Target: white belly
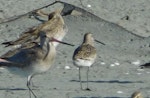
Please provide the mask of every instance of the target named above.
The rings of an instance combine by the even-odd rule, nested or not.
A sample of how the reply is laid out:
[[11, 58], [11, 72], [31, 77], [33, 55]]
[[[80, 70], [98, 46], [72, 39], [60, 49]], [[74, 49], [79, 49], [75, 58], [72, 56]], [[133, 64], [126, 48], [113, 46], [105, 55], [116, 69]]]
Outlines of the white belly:
[[78, 60], [74, 60], [73, 62], [75, 66], [80, 67], [90, 67], [94, 62], [94, 60], [89, 60], [77, 59]]

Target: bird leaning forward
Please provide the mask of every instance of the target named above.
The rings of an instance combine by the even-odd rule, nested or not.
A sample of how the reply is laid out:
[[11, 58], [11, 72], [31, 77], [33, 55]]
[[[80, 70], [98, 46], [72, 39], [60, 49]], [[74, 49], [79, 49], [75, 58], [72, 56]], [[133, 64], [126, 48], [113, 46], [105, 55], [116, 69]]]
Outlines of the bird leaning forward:
[[4, 57], [4, 56], [0, 58], [0, 67], [6, 67], [9, 71], [18, 75], [21, 75], [23, 77], [27, 77], [27, 86], [29, 90], [30, 98], [32, 94], [35, 98], [37, 98], [37, 97], [31, 88], [31, 87], [30, 83], [32, 78], [37, 74], [39, 74], [45, 72], [50, 69], [51, 66], [54, 61], [56, 53], [56, 50], [53, 42], [58, 42], [64, 44], [70, 45], [73, 46], [73, 45], [57, 40], [56, 39], [52, 37], [48, 37], [45, 32], [40, 32], [40, 43], [38, 43], [34, 46], [29, 48], [23, 49], [18, 49], [16, 53], [9, 57]]

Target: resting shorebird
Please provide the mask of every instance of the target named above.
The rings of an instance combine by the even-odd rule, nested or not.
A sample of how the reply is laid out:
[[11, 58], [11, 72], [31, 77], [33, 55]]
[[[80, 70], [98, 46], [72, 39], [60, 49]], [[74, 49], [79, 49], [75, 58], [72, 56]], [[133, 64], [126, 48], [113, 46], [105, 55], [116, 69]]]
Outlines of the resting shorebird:
[[88, 87], [88, 77], [89, 67], [91, 67], [95, 60], [97, 55], [96, 52], [96, 48], [94, 46], [94, 41], [100, 42], [96, 40], [93, 39], [95, 38], [93, 38], [91, 33], [87, 33], [84, 35], [84, 39], [82, 44], [74, 51], [73, 58], [73, 62], [75, 66], [79, 67], [79, 77], [80, 85], [81, 89], [83, 89], [82, 87], [82, 83], [81, 78], [80, 71], [82, 67], [88, 67], [87, 74], [87, 89], [85, 90], [90, 90]]
[[[48, 70], [51, 66], [54, 61], [55, 56], [56, 52], [55, 47], [52, 42], [57, 42], [65, 44], [67, 44], [67, 43], [59, 41], [54, 38], [48, 37], [47, 38], [46, 33], [42, 32], [40, 34], [40, 44], [38, 43], [33, 47], [24, 49], [20, 49], [12, 56], [8, 58], [3, 56], [4, 57], [0, 59], [0, 66], [8, 68], [9, 71], [10, 69], [10, 72], [27, 77], [27, 86], [29, 90], [30, 94], [30, 98], [32, 93], [34, 97], [37, 98], [36, 96], [30, 87], [30, 82], [32, 78], [34, 75], [42, 73]], [[68, 45], [70, 45], [69, 43]]]
[[[36, 27], [31, 28], [27, 31], [21, 34], [19, 38], [18, 39], [14, 41], [10, 41], [2, 43], [3, 44], [7, 46], [17, 45], [21, 46], [23, 45], [25, 46], [26, 44], [26, 47], [29, 47], [28, 44], [29, 43], [38, 39], [39, 37], [39, 33], [41, 32], [45, 32], [48, 37], [52, 37], [61, 41], [65, 35], [68, 30], [66, 25], [65, 24], [62, 16], [61, 15], [61, 10], [58, 9], [53, 12], [49, 14], [48, 15], [44, 13], [41, 11], [37, 12], [44, 15], [47, 15], [48, 17], [48, 21]], [[56, 46], [59, 44], [57, 42], [53, 42], [55, 47]], [[31, 48], [33, 44], [34, 45], [33, 43], [31, 46]]]
[[138, 91], [134, 92], [131, 96], [131, 98], [143, 98], [142, 94]]

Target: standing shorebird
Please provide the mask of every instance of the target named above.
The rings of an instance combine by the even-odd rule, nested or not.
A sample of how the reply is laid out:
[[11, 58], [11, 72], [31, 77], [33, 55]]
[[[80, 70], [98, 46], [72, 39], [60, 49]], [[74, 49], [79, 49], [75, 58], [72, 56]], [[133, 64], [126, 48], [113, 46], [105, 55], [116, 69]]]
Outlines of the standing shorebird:
[[[22, 46], [22, 45], [28, 47], [29, 47], [28, 44], [29, 43], [36, 40], [40, 40], [37, 38], [39, 38], [39, 34], [41, 31], [47, 33], [45, 34], [49, 37], [52, 37], [61, 41], [64, 37], [67, 31], [68, 31], [67, 27], [64, 22], [63, 17], [61, 15], [61, 11], [62, 10], [58, 9], [53, 12], [49, 14], [46, 14], [41, 11], [37, 12], [40, 14], [47, 15], [48, 17], [48, 21], [36, 27], [31, 28], [27, 31], [20, 35], [20, 36], [17, 40], [13, 41], [10, 41], [2, 43], [3, 44], [7, 46], [17, 45]], [[57, 42], [53, 42], [55, 47], [59, 44]], [[32, 44], [31, 47], [35, 45], [33, 44]]]
[[54, 61], [55, 56], [56, 52], [55, 47], [52, 42], [57, 42], [69, 45], [71, 45], [64, 42], [62, 42], [50, 37], [51, 38], [47, 37], [45, 32], [41, 32], [40, 35], [40, 44], [38, 43], [33, 47], [24, 49], [20, 49], [12, 56], [8, 58], [1, 58], [0, 61], [0, 66], [8, 68], [9, 71], [10, 69], [10, 72], [20, 75], [28, 77], [27, 78], [27, 86], [29, 90], [30, 96], [30, 98], [31, 98], [31, 94], [36, 98], [37, 98], [33, 91], [32, 90], [30, 86], [30, 82], [34, 75], [42, 73], [47, 71], [51, 66]]
[[94, 38], [93, 38], [91, 33], [87, 33], [84, 35], [84, 39], [83, 42], [74, 52], [73, 57], [73, 61], [74, 65], [78, 67], [79, 69], [79, 76], [80, 86], [83, 91], [82, 85], [81, 76], [80, 72], [82, 67], [88, 67], [87, 74], [87, 86], [86, 90], [90, 90], [88, 86], [88, 79], [89, 67], [91, 67], [95, 60], [97, 55], [96, 52], [96, 48], [94, 46]]
[[131, 95], [131, 98], [143, 98], [142, 94], [140, 93], [142, 92], [137, 91], [135, 92]]

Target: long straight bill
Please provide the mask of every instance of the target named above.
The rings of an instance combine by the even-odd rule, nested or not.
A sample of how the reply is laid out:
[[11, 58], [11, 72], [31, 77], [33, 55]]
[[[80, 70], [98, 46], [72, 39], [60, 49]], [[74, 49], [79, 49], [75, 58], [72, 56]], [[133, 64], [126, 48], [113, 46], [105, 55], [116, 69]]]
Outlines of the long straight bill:
[[95, 41], [103, 45], [107, 45], [106, 44], [102, 42], [95, 39]]
[[54, 38], [53, 37], [51, 41], [57, 42], [68, 45], [72, 46], [76, 46], [72, 44], [66, 42], [60, 41]]

